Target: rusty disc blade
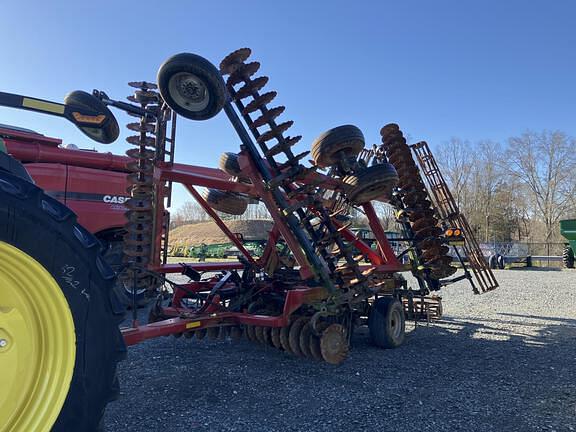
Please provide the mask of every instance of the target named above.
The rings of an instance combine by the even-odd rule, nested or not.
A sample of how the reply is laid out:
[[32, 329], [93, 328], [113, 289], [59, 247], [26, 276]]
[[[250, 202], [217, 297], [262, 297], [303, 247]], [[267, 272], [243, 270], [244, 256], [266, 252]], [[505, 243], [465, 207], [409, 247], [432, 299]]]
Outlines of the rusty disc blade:
[[219, 328], [218, 339], [221, 340], [225, 340], [230, 334], [230, 329], [232, 329], [228, 326], [222, 326]]
[[195, 335], [198, 340], [200, 340], [204, 339], [207, 333], [207, 330], [205, 329], [195, 330]]
[[134, 159], [141, 159], [150, 160], [155, 158], [156, 154], [157, 153], [153, 150], [147, 149], [142, 150], [138, 148], [133, 148], [126, 151], [126, 155]]
[[263, 337], [264, 343], [265, 345], [273, 347], [274, 346], [271, 335], [272, 329], [271, 327], [263, 327]]
[[452, 266], [447, 266], [439, 268], [433, 269], [432, 269], [430, 274], [433, 279], [440, 279], [448, 277], [452, 275], [457, 272], [457, 268]]
[[242, 337], [243, 333], [242, 328], [234, 326], [236, 327], [231, 327], [230, 332], [230, 336], [233, 342], [234, 341], [239, 341]]
[[143, 90], [156, 89], [158, 88], [156, 84], [154, 83], [149, 82], [145, 81], [134, 81], [128, 83], [129, 86], [135, 88], [141, 89]]
[[415, 241], [417, 242], [424, 239], [428, 237], [435, 237], [439, 236], [443, 232], [441, 228], [434, 226], [430, 227], [428, 227], [421, 230], [415, 233]]
[[324, 360], [322, 355], [320, 343], [320, 338], [318, 338], [315, 334], [311, 334], [311, 335], [309, 339], [309, 347], [311, 355], [315, 360], [322, 361]]
[[135, 123], [131, 123], [127, 124], [127, 128], [130, 130], [138, 132], [149, 132], [151, 133], [155, 131], [155, 124], [149, 123], [133, 122]]
[[290, 347], [289, 340], [290, 325], [283, 327], [280, 330], [280, 339], [282, 348], [286, 351], [291, 353], [292, 352]]
[[348, 355], [349, 348], [345, 330], [343, 326], [339, 324], [331, 324], [322, 334], [320, 338], [320, 347], [322, 356], [325, 361], [331, 364], [340, 364]]
[[312, 354], [310, 348], [310, 340], [312, 335], [313, 335], [312, 331], [312, 327], [310, 321], [307, 321], [300, 333], [300, 337], [299, 341], [300, 349], [304, 356], [308, 358], [312, 358]]
[[276, 97], [277, 93], [276, 91], [271, 91], [261, 95], [257, 98], [251, 101], [243, 110], [242, 114], [246, 115], [258, 110], [272, 101]]
[[260, 127], [275, 119], [284, 112], [285, 108], [284, 106], [274, 107], [269, 109], [263, 114], [252, 122], [255, 127]]
[[[268, 82], [269, 78], [265, 76], [261, 76], [253, 80], [246, 84], [236, 91], [235, 97], [238, 99], [243, 99], [262, 89]], [[229, 81], [233, 79], [231, 77]]]
[[439, 256], [444, 255], [449, 251], [449, 247], [439, 244], [437, 244], [432, 247], [427, 249], [422, 253], [422, 257], [425, 261], [429, 261]]
[[[234, 86], [244, 81], [246, 81], [259, 70], [260, 66], [260, 62], [251, 62], [237, 65], [236, 70], [232, 72], [227, 80], [226, 84], [229, 89], [233, 89]], [[236, 100], [240, 97], [236, 95]]]
[[443, 268], [444, 267], [449, 266], [452, 261], [452, 257], [451, 256], [441, 255], [443, 256], [438, 256], [427, 262], [425, 264], [431, 267]]
[[275, 327], [271, 329], [271, 339], [273, 346], [279, 349], [283, 349], [282, 346], [280, 336], [281, 328], [277, 327]]
[[124, 203], [127, 208], [132, 211], [148, 211], [152, 209], [153, 208], [151, 200], [144, 200], [131, 198]]
[[256, 326], [255, 329], [255, 337], [258, 342], [262, 344], [266, 344], [266, 342], [264, 334], [264, 327], [260, 326]]
[[211, 327], [207, 328], [207, 335], [209, 339], [214, 340], [218, 338], [219, 331], [219, 327]]
[[248, 59], [251, 54], [251, 48], [240, 48], [227, 55], [221, 62], [219, 66], [220, 72], [223, 74], [229, 74], [236, 70], [239, 64], [243, 63]]
[[192, 339], [194, 336], [194, 331], [186, 331], [188, 332], [184, 332], [184, 337], [188, 339]]
[[290, 120], [282, 123], [260, 135], [257, 140], [258, 143], [262, 143], [278, 137], [280, 136], [293, 125], [294, 122]]
[[435, 226], [437, 224], [436, 223], [435, 219], [428, 217], [422, 217], [414, 222], [412, 225], [412, 230], [416, 232], [431, 226]]
[[156, 142], [155, 138], [150, 136], [146, 137], [142, 140], [140, 136], [133, 135], [135, 136], [130, 136], [126, 138], [126, 141], [131, 144], [141, 146], [139, 145], [151, 146], [149, 147], [154, 147]]
[[249, 325], [247, 325], [246, 328], [246, 335], [247, 339], [253, 342], [257, 341], [256, 340], [255, 331], [255, 326]]
[[290, 351], [294, 354], [301, 357], [304, 355], [300, 348], [300, 335], [303, 328], [306, 324], [309, 318], [301, 317], [294, 322], [290, 328], [289, 339]]

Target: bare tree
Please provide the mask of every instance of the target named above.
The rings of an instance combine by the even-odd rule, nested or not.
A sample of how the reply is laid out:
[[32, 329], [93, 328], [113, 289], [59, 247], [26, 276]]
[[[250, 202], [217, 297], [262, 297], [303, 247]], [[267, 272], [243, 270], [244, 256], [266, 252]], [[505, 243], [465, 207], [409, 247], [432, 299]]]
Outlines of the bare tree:
[[509, 138], [506, 166], [510, 174], [526, 185], [530, 193], [533, 206], [533, 214], [543, 222], [545, 229], [545, 239], [547, 243], [553, 238], [557, 228], [558, 221], [573, 210], [573, 199], [576, 192], [576, 183], [573, 179], [573, 174], [576, 167], [576, 155], [574, 151], [576, 141], [560, 131], [546, 131], [539, 133], [528, 131], [518, 137]]
[[439, 145], [436, 152], [439, 165], [448, 184], [459, 208], [465, 208], [469, 194], [469, 183], [472, 172], [473, 161], [470, 143], [454, 136], [450, 140]]

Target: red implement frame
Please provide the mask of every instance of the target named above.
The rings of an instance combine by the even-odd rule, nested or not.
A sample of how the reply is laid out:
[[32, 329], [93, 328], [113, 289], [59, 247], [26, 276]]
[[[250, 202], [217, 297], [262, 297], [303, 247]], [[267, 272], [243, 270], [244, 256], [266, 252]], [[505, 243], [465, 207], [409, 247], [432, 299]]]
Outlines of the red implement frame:
[[[252, 161], [241, 152], [239, 162], [244, 175], [251, 179], [252, 185], [237, 182], [231, 177], [219, 170], [180, 164], [172, 164], [160, 163], [156, 168], [155, 177], [160, 184], [167, 181], [183, 184], [193, 197], [206, 211], [230, 241], [236, 246], [247, 262], [259, 269], [264, 269], [276, 248], [276, 244], [281, 237], [288, 245], [299, 267], [300, 275], [304, 281], [315, 278], [314, 270], [310, 265], [293, 234], [285, 223], [282, 214]], [[215, 282], [190, 282], [176, 291], [172, 302], [173, 307], [163, 308], [162, 314], [174, 317], [158, 322], [123, 330], [126, 343], [131, 345], [150, 338], [193, 330], [225, 325], [237, 325], [241, 324], [278, 327], [287, 325], [291, 313], [307, 302], [327, 297], [324, 288], [311, 288], [304, 285], [299, 288], [287, 291], [283, 313], [277, 317], [227, 311], [217, 295], [213, 300], [210, 308], [202, 313], [191, 313], [189, 309], [181, 307], [181, 301], [187, 292], [209, 292]], [[274, 222], [264, 254], [259, 258], [253, 258], [237, 237], [197, 191], [196, 187], [206, 187], [245, 194], [262, 200], [266, 205]], [[372, 267], [381, 272], [396, 272], [405, 270], [394, 254], [372, 205], [368, 203], [363, 208], [376, 239], [377, 250], [372, 249], [347, 228], [343, 228], [334, 220], [335, 224], [342, 228], [342, 235], [364, 254], [371, 263], [365, 267]], [[154, 254], [151, 269], [161, 273], [182, 273], [185, 267], [204, 272], [218, 272], [243, 269], [245, 264], [238, 262], [171, 264], [160, 263], [160, 254]], [[315, 185], [321, 184], [324, 189], [337, 190], [341, 184], [331, 177], [312, 172], [297, 181], [298, 185], [310, 184]], [[156, 235], [156, 251], [160, 246], [161, 232]], [[294, 197], [291, 201], [296, 202], [299, 197]]]

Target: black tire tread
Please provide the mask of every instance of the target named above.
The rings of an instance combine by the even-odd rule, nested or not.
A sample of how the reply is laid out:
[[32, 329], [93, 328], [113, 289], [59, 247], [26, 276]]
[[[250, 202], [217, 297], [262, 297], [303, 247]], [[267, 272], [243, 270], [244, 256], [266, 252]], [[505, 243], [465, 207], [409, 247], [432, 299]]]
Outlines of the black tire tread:
[[364, 147], [365, 143], [364, 137], [362, 131], [357, 127], [353, 125], [343, 125], [328, 130], [322, 134], [312, 143], [311, 152], [312, 157], [316, 165], [323, 168], [333, 165], [338, 162], [334, 156], [341, 151], [345, 151], [348, 157], [355, 157], [361, 152]]
[[[58, 281], [69, 302], [75, 323], [78, 348], [72, 381], [69, 392], [59, 417], [53, 427], [52, 431], [100, 431], [106, 404], [117, 397], [119, 393], [116, 364], [126, 357], [126, 347], [118, 326], [124, 318], [125, 309], [113, 289], [115, 274], [100, 256], [100, 243], [94, 236], [77, 223], [76, 215], [64, 205], [47, 195], [35, 185], [7, 172], [0, 171], [0, 239], [22, 250], [42, 264]], [[84, 300], [77, 289], [67, 287], [62, 277], [60, 266], [65, 256], [73, 257], [70, 262], [77, 266], [83, 266], [77, 276], [90, 300]]]
[[[399, 178], [394, 166], [388, 163], [384, 163], [366, 168], [355, 174], [346, 176], [342, 180], [347, 188], [346, 195], [353, 204], [362, 204], [369, 201], [377, 199], [386, 201], [392, 193], [392, 189], [398, 185]], [[367, 195], [366, 190], [375, 187], [379, 187], [379, 189]]]
[[575, 257], [574, 252], [569, 244], [564, 247], [562, 258], [563, 264], [565, 268], [575, 268]]
[[[224, 82], [218, 69], [210, 62], [204, 58], [195, 54], [189, 53], [180, 53], [169, 58], [160, 66], [157, 76], [158, 87], [163, 98], [170, 107], [177, 113], [192, 120], [206, 120], [215, 116], [223, 107], [226, 101], [226, 90]], [[207, 107], [200, 111], [195, 111], [187, 110], [176, 103], [169, 93], [168, 84], [171, 77], [178, 72], [188, 72], [198, 76], [203, 79], [210, 93], [211, 100]]]
[[[404, 340], [405, 324], [404, 313], [402, 303], [393, 297], [379, 297], [373, 304], [369, 315], [368, 324], [370, 334], [373, 341], [377, 346], [384, 348], [395, 348], [402, 344]], [[388, 331], [388, 327], [387, 323], [388, 317], [393, 308], [397, 308], [401, 311], [403, 331], [401, 336], [396, 341]]]
[[223, 213], [234, 215], [241, 215], [247, 210], [248, 201], [246, 198], [233, 192], [223, 191], [216, 189], [208, 189], [203, 193], [203, 197], [212, 208]]

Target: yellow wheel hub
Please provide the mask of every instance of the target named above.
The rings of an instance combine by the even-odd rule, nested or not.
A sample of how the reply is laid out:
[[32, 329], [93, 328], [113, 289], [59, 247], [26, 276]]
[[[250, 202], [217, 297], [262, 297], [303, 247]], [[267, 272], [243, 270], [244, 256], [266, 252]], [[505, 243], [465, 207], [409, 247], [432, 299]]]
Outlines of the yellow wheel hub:
[[70, 386], [75, 360], [75, 327], [68, 303], [57, 282], [37, 261], [22, 251], [4, 242], [0, 242], [0, 432], [49, 431], [60, 413]]

